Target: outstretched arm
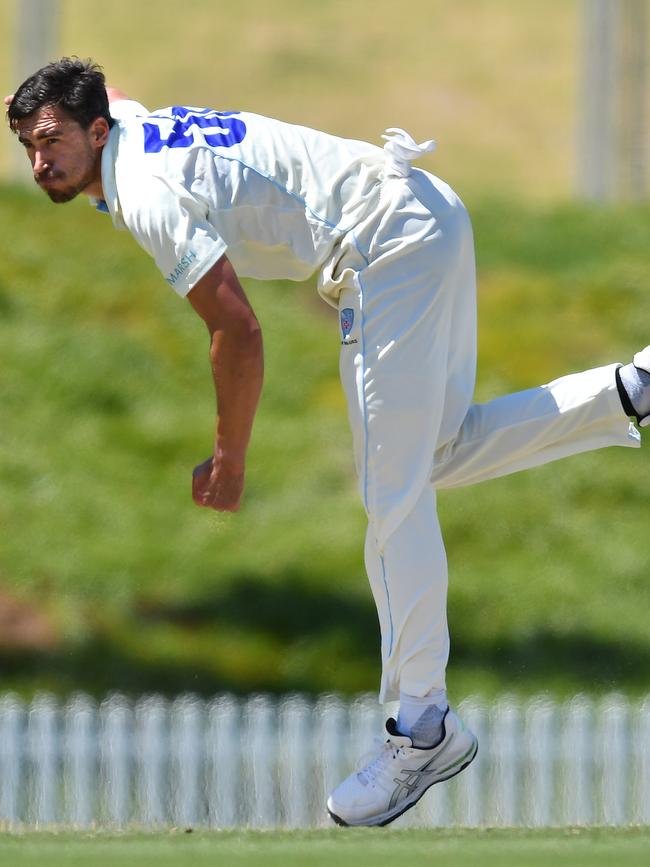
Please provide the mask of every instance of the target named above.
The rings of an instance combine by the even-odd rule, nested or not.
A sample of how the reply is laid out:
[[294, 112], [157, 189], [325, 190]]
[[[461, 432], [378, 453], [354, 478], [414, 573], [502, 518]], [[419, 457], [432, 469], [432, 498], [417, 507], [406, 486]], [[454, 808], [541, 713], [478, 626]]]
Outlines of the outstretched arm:
[[263, 353], [261, 329], [232, 266], [224, 255], [194, 287], [187, 296], [194, 309], [205, 322], [210, 334], [210, 358], [217, 399], [217, 416], [213, 455], [193, 471], [193, 500], [199, 505], [222, 511], [238, 511], [244, 485], [245, 459], [263, 383]]

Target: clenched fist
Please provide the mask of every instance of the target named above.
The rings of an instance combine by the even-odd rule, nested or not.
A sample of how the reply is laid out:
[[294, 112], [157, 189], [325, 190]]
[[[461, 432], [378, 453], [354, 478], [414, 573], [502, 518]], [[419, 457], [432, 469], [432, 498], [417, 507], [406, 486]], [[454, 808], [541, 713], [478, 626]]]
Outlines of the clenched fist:
[[233, 466], [222, 460], [212, 457], [194, 468], [192, 482], [192, 498], [197, 505], [214, 509], [218, 511], [236, 512], [239, 508], [244, 486], [244, 466]]

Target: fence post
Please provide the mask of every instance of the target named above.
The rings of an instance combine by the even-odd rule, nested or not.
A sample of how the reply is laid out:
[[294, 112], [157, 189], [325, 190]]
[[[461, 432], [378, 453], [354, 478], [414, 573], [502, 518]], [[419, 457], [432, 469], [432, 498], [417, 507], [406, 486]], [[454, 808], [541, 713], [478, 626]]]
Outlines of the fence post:
[[290, 696], [281, 703], [278, 719], [279, 725], [278, 737], [279, 743], [278, 748], [279, 764], [278, 773], [283, 825], [292, 829], [308, 827], [310, 823], [310, 801], [309, 780], [313, 779], [314, 755], [309, 736], [311, 717], [311, 706], [302, 696]]
[[159, 827], [167, 821], [168, 780], [167, 775], [169, 749], [168, 714], [167, 701], [159, 696], [151, 695], [142, 697], [136, 704], [135, 713], [134, 749], [136, 758], [137, 797], [137, 819], [147, 827]]
[[173, 815], [176, 824], [183, 827], [190, 827], [201, 822], [203, 818], [201, 791], [202, 769], [205, 765], [204, 757], [203, 702], [195, 696], [185, 695], [178, 698], [173, 704], [171, 710], [171, 772]]
[[83, 828], [90, 826], [96, 817], [97, 799], [97, 710], [95, 702], [87, 696], [80, 694], [73, 697], [64, 708], [63, 737], [63, 764], [65, 807], [66, 820], [76, 827]]
[[634, 788], [635, 802], [630, 818], [633, 822], [643, 825], [650, 825], [650, 696], [640, 703], [635, 714], [635, 723], [633, 731], [632, 763], [636, 770], [636, 776]]
[[592, 782], [593, 776], [593, 705], [589, 699], [578, 694], [565, 705], [559, 742], [562, 767], [562, 791], [560, 815], [568, 825], [588, 825], [593, 819]]
[[31, 764], [31, 773], [32, 783], [30, 819], [38, 827], [52, 825], [58, 820], [59, 762], [59, 739], [58, 735], [59, 715], [58, 705], [54, 697], [48, 694], [40, 694], [33, 701], [28, 714], [28, 745]]
[[648, 68], [647, 63], [647, 0], [583, 0], [583, 32], [581, 85], [579, 91], [579, 121], [577, 163], [578, 193], [587, 198], [598, 201], [645, 198], [647, 194], [648, 129], [647, 121]]
[[[16, 14], [15, 36], [13, 41], [15, 54], [14, 60], [15, 88], [30, 75], [49, 62], [56, 59], [60, 14], [60, 0], [15, 0]], [[15, 143], [12, 169], [17, 179], [27, 181], [32, 179], [28, 163], [21, 148]]]
[[210, 827], [229, 828], [243, 823], [242, 812], [239, 807], [243, 799], [241, 753], [241, 726], [239, 708], [236, 698], [227, 695], [219, 697], [209, 705], [207, 719], [206, 745], [208, 774], [206, 787], [208, 806], [208, 823]]
[[628, 706], [624, 699], [617, 695], [611, 695], [604, 698], [599, 707], [597, 737], [597, 766], [601, 768], [600, 781], [600, 815], [604, 824], [611, 825], [625, 824], [626, 808], [626, 783], [631, 778], [628, 762]]
[[101, 704], [99, 712], [100, 724], [100, 748], [101, 778], [104, 784], [104, 807], [108, 824], [122, 829], [131, 819], [132, 802], [131, 795], [133, 727], [133, 715], [131, 707], [127, 699], [121, 695], [117, 694], [111, 696]]
[[315, 796], [316, 825], [329, 827], [330, 821], [325, 805], [331, 791], [344, 779], [346, 768], [343, 753], [343, 744], [348, 740], [346, 707], [338, 697], [328, 695], [320, 698], [314, 709], [314, 741], [315, 759], [317, 763], [319, 784]]
[[479, 746], [477, 757], [466, 771], [457, 778], [456, 819], [455, 824], [463, 826], [476, 827], [482, 825], [485, 808], [485, 797], [483, 789], [485, 771], [488, 766], [489, 744], [486, 728], [486, 708], [482, 701], [470, 698], [463, 701], [459, 706], [459, 714], [467, 726], [477, 737]]
[[268, 828], [274, 826], [276, 819], [276, 793], [274, 779], [276, 768], [277, 742], [277, 730], [275, 724], [275, 709], [269, 697], [260, 695], [251, 697], [246, 704], [244, 714], [243, 738], [247, 748], [243, 755], [246, 784], [244, 800], [248, 802], [250, 811], [247, 822], [253, 828]]
[[490, 715], [490, 732], [489, 736], [493, 761], [491, 771], [491, 777], [493, 798], [492, 809], [492, 820], [496, 825], [511, 826], [517, 824], [518, 812], [518, 782], [520, 775], [521, 712], [517, 700], [506, 696], [496, 702]]
[[552, 824], [553, 787], [556, 755], [556, 742], [554, 722], [557, 715], [557, 709], [554, 703], [544, 697], [529, 702], [525, 712], [525, 739], [524, 743], [526, 770], [525, 780], [526, 784], [526, 824], [533, 827], [545, 827]]
[[23, 792], [21, 792], [21, 783], [24, 779], [24, 744], [25, 708], [19, 697], [8, 693], [0, 701], [0, 822], [7, 823], [11, 828], [21, 820]]

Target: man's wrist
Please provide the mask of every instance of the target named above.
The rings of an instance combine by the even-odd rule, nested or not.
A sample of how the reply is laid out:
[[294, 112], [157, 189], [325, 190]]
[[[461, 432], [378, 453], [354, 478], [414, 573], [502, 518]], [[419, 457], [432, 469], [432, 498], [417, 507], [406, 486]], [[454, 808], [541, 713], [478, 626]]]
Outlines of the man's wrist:
[[245, 451], [220, 447], [216, 447], [214, 455], [215, 462], [221, 467], [234, 474], [243, 473], [245, 468]]

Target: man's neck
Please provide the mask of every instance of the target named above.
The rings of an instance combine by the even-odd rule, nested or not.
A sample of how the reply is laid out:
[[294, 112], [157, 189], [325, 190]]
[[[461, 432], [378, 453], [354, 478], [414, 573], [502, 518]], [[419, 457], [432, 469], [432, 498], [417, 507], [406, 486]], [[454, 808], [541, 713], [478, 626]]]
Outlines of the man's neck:
[[102, 200], [104, 199], [104, 195], [102, 183], [102, 158], [103, 148], [98, 154], [95, 166], [95, 170], [93, 179], [89, 185], [82, 190], [84, 194], [90, 197]]
[[103, 185], [102, 187], [101, 176], [100, 178], [91, 182], [82, 192], [89, 197], [103, 200], [104, 198]]

